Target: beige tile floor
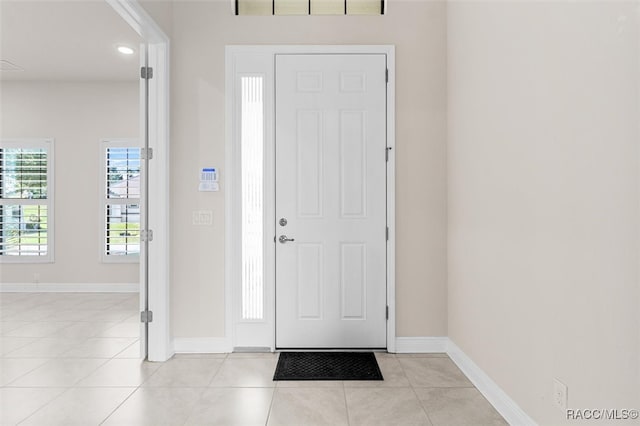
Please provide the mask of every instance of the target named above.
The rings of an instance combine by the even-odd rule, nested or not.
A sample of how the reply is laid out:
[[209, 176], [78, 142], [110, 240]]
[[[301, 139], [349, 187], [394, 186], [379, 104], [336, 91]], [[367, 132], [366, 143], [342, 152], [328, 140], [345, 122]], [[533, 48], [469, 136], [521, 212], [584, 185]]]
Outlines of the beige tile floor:
[[503, 419], [445, 354], [411, 355], [376, 354], [385, 380], [381, 382], [328, 381], [324, 382], [274, 382], [272, 378], [278, 354], [227, 354], [178, 355], [166, 363], [148, 363], [138, 359], [138, 295], [124, 294], [102, 294], [2, 293], [0, 297], [0, 424], [5, 425], [186, 425], [432, 425], [506, 425]]

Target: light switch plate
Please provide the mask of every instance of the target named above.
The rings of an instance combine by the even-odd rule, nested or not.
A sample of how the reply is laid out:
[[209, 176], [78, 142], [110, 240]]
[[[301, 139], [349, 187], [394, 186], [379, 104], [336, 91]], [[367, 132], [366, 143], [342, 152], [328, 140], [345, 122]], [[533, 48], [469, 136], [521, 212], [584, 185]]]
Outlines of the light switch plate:
[[192, 224], [198, 226], [213, 226], [213, 211], [209, 210], [199, 210], [192, 212]]

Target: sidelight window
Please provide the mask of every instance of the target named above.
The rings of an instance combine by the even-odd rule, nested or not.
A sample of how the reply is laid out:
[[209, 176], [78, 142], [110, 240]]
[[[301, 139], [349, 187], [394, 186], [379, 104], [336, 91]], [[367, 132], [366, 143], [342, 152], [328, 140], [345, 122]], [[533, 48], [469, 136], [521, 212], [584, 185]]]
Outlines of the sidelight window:
[[241, 117], [240, 121], [241, 145], [241, 177], [242, 209], [242, 320], [262, 320], [264, 315], [264, 252], [263, 248], [264, 212], [264, 184], [263, 180], [264, 168], [264, 127], [263, 76], [242, 76], [241, 81]]

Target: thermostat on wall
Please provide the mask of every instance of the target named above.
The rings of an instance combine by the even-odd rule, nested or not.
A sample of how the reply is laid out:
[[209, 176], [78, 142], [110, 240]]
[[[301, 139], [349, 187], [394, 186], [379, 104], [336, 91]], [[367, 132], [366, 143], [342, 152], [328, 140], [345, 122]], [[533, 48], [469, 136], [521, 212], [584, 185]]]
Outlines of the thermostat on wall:
[[199, 191], [206, 192], [213, 192], [219, 190], [218, 177], [217, 168], [203, 168], [200, 174]]

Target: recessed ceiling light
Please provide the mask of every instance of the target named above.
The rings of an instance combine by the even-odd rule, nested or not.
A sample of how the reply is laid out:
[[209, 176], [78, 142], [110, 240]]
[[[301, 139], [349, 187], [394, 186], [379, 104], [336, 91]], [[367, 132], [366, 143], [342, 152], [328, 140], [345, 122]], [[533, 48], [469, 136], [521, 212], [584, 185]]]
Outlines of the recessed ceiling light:
[[122, 45], [121, 45], [117, 47], [117, 50], [121, 53], [127, 55], [131, 55], [134, 53], [134, 49], [133, 49], [130, 47]]

